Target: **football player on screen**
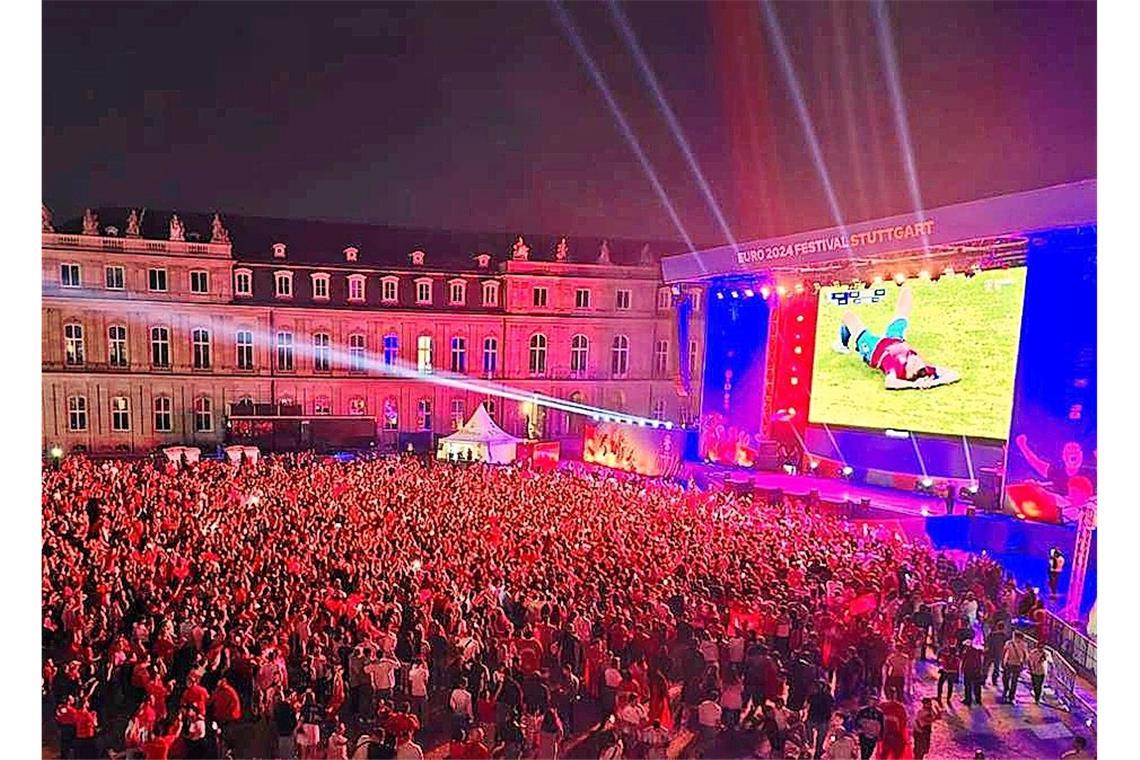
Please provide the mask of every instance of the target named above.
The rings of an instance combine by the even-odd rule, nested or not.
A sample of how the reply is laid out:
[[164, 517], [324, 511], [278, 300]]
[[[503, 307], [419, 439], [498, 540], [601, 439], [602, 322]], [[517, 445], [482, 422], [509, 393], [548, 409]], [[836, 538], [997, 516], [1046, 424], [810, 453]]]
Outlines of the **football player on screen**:
[[840, 353], [850, 353], [854, 339], [854, 349], [868, 366], [884, 373], [886, 390], [929, 388], [956, 382], [961, 378], [955, 370], [928, 365], [904, 338], [913, 301], [913, 294], [909, 287], [903, 287], [899, 295], [893, 319], [887, 324], [883, 335], [877, 335], [867, 329], [859, 316], [850, 310], [845, 312], [839, 330], [839, 340], [835, 347]]

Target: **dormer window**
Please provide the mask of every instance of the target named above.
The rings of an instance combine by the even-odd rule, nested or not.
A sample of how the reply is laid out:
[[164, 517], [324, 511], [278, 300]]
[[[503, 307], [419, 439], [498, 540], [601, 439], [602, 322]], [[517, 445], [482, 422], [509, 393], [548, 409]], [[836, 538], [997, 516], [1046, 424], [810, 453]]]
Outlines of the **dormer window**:
[[465, 305], [466, 282], [461, 279], [454, 279], [449, 282], [449, 304], [454, 305]]
[[329, 290], [330, 276], [325, 273], [315, 273], [311, 275], [313, 296], [314, 300], [320, 300], [324, 301], [329, 299]]
[[343, 253], [347, 262], [356, 262], [358, 258], [358, 248], [350, 246], [344, 249]]
[[275, 274], [275, 294], [278, 299], [291, 299], [293, 296], [293, 273], [288, 271], [277, 271]]
[[475, 257], [478, 268], [485, 269], [489, 267], [491, 259], [491, 255], [487, 253], [479, 253]]
[[432, 280], [429, 278], [422, 278], [415, 281], [416, 289], [416, 303], [420, 305], [432, 304]]
[[483, 282], [482, 289], [482, 298], [483, 306], [498, 306], [499, 302], [499, 283], [496, 281]]
[[354, 302], [363, 302], [365, 299], [365, 281], [366, 279], [364, 275], [355, 274], [348, 277], [348, 300]]
[[286, 256], [286, 245], [283, 243], [274, 243], [272, 247], [273, 253], [273, 257], [276, 259], [284, 259]]
[[423, 266], [425, 258], [425, 252], [421, 250], [414, 250], [410, 255], [411, 262], [415, 266]]
[[382, 293], [382, 302], [386, 304], [394, 304], [398, 302], [398, 288], [399, 278], [392, 276], [386, 276], [381, 279]]
[[236, 269], [234, 272], [234, 291], [236, 296], [252, 296], [252, 272], [248, 269]]

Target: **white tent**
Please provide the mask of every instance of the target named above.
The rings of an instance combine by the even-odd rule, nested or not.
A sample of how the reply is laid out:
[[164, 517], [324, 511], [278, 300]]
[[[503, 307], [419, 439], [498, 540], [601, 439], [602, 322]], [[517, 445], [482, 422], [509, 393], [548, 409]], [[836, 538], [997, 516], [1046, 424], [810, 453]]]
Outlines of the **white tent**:
[[502, 430], [492, 419], [481, 403], [463, 426], [454, 433], [439, 440], [437, 450], [437, 458], [443, 460], [454, 458], [462, 460], [482, 461], [500, 464], [513, 462], [516, 456], [516, 447], [520, 440]]

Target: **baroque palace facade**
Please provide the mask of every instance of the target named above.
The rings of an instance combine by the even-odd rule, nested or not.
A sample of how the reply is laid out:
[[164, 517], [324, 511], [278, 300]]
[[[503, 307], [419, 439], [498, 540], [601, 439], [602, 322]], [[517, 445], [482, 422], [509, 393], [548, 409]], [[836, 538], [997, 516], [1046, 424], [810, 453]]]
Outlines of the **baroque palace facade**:
[[42, 241], [42, 445], [71, 451], [144, 453], [176, 443], [209, 449], [226, 442], [234, 421], [244, 414], [369, 421], [382, 448], [413, 437], [425, 446], [433, 435], [450, 433], [482, 402], [501, 426], [520, 437], [578, 437], [584, 417], [446, 382], [458, 376], [630, 414], [683, 423], [690, 419], [700, 389], [680, 393], [679, 364], [685, 361], [695, 384], [700, 376], [702, 330], [694, 323], [688, 346], [678, 346], [676, 313], [655, 259], [671, 245], [414, 230], [347, 223], [213, 216], [116, 209], [86, 211], [83, 218], [56, 225], [44, 206]]

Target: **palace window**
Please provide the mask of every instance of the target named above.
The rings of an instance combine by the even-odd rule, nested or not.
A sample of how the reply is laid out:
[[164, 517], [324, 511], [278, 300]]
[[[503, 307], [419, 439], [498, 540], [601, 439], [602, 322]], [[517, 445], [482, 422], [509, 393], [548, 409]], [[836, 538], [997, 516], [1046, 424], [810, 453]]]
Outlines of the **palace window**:
[[547, 340], [545, 335], [540, 333], [532, 336], [529, 342], [529, 371], [531, 375], [537, 375], [544, 374], [546, 370], [547, 348]]
[[365, 335], [361, 334], [354, 334], [349, 336], [349, 370], [352, 372], [361, 373], [365, 371]]
[[208, 330], [201, 328], [197, 328], [192, 331], [192, 339], [193, 369], [208, 369], [211, 365], [211, 343], [210, 334]]
[[60, 265], [60, 278], [61, 286], [67, 288], [78, 288], [82, 286], [80, 265], [76, 263], [65, 263]]
[[286, 299], [292, 298], [293, 292], [293, 272], [280, 271], [275, 273], [275, 293], [277, 298]]
[[358, 302], [363, 302], [365, 299], [365, 281], [366, 279], [364, 275], [350, 275], [348, 278], [348, 297], [349, 301]]
[[666, 403], [664, 399], [658, 399], [654, 401], [652, 409], [652, 416], [654, 419], [664, 421], [666, 413]]
[[465, 373], [467, 368], [467, 357], [466, 340], [462, 337], [456, 336], [451, 339], [450, 350], [450, 370], [454, 373]]
[[105, 285], [108, 290], [123, 290], [125, 286], [125, 271], [123, 266], [114, 265], [105, 267]]
[[425, 335], [420, 335], [417, 340], [417, 370], [421, 373], [431, 373], [433, 368], [432, 363], [432, 337]]
[[612, 355], [611, 368], [613, 377], [618, 378], [623, 378], [627, 376], [629, 365], [629, 341], [627, 337], [623, 335], [618, 335], [614, 337], [612, 348]]
[[163, 268], [152, 268], [148, 270], [148, 287], [151, 292], [166, 292], [168, 289], [167, 276], [167, 270]]
[[382, 302], [386, 304], [393, 304], [398, 302], [398, 278], [394, 277], [386, 277], [382, 279]]
[[452, 430], [457, 430], [464, 424], [466, 416], [465, 413], [465, 400], [461, 398], [456, 398], [451, 400], [451, 416]]
[[384, 430], [398, 430], [398, 403], [395, 397], [389, 396], [384, 400], [382, 425]]
[[191, 293], [200, 294], [207, 294], [209, 291], [209, 273], [205, 270], [196, 270], [190, 272], [190, 287]]
[[212, 402], [210, 398], [202, 396], [195, 400], [194, 407], [194, 417], [195, 431], [200, 433], [211, 432], [213, 428]]
[[671, 307], [672, 301], [671, 292], [669, 288], [660, 288], [657, 293], [657, 309], [660, 311], [667, 310]]
[[483, 345], [483, 372], [487, 377], [494, 375], [497, 369], [497, 339], [493, 336], [489, 336], [485, 338]]
[[329, 334], [325, 333], [315, 333], [313, 336], [313, 355], [314, 371], [323, 372], [327, 372], [331, 370], [331, 340]]
[[631, 306], [631, 291], [627, 289], [618, 289], [616, 292], [616, 309], [622, 311], [630, 310]]
[[688, 370], [690, 375], [697, 372], [698, 350], [698, 344], [696, 340], [691, 340], [689, 344], [688, 361]]
[[77, 323], [69, 323], [64, 326], [65, 350], [65, 365], [70, 366], [82, 366], [85, 362], [85, 346], [83, 326]]
[[118, 432], [125, 432], [131, 430], [130, 419], [130, 401], [128, 397], [124, 396], [116, 396], [111, 398], [112, 430]]
[[235, 295], [240, 296], [252, 296], [252, 274], [250, 270], [245, 269], [235, 270], [234, 279], [234, 287]]
[[383, 361], [385, 366], [395, 366], [399, 358], [399, 339], [397, 334], [393, 333], [387, 333], [383, 339]]
[[312, 287], [313, 296], [314, 300], [329, 300], [329, 286], [330, 278], [329, 274], [317, 273], [311, 275]]
[[591, 299], [591, 291], [588, 289], [577, 289], [575, 293], [575, 306], [579, 309], [587, 309], [590, 307]]
[[172, 432], [172, 405], [171, 398], [167, 396], [159, 396], [154, 398], [154, 428], [156, 432]]
[[483, 283], [482, 288], [482, 298], [484, 306], [497, 306], [499, 302], [499, 283], [493, 281]]
[[79, 395], [69, 396], [67, 401], [68, 415], [68, 429], [74, 432], [87, 430], [87, 400], [85, 396]]
[[432, 403], [430, 399], [422, 398], [417, 402], [417, 420], [419, 429], [423, 431], [432, 431]]
[[548, 291], [546, 287], [536, 286], [532, 290], [533, 306], [538, 307], [544, 307], [547, 305]]
[[654, 365], [655, 371], [658, 377], [662, 377], [666, 375], [668, 370], [668, 341], [663, 339], [656, 341], [654, 355]]
[[285, 371], [293, 371], [293, 333], [286, 331], [281, 331], [277, 333], [277, 369]]
[[449, 303], [452, 305], [465, 305], [466, 283], [462, 280], [452, 280], [449, 284]]
[[420, 305], [432, 304], [432, 281], [429, 279], [419, 279], [415, 281], [416, 287], [416, 303]]
[[586, 335], [580, 334], [572, 336], [571, 347], [571, 355], [570, 368], [572, 372], [580, 374], [587, 372], [588, 360], [589, 341]]
[[170, 346], [169, 329], [165, 327], [151, 327], [151, 365], [158, 368], [166, 368], [170, 367]]
[[238, 369], [249, 370], [253, 369], [254, 365], [253, 342], [253, 335], [252, 331], [246, 330], [239, 330], [236, 334], [236, 362]]
[[127, 328], [122, 325], [113, 325], [108, 328], [108, 362], [110, 366], [122, 368], [128, 366], [127, 341]]

